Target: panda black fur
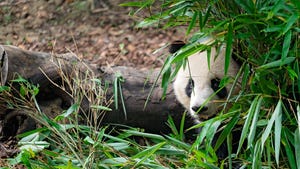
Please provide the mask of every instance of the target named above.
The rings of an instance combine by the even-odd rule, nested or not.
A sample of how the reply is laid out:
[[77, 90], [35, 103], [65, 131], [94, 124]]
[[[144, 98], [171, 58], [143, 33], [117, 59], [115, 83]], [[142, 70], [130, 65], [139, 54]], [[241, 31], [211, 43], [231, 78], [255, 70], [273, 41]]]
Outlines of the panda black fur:
[[[181, 68], [178, 72], [175, 80], [173, 84], [174, 91], [177, 99], [188, 111], [190, 115], [194, 118], [197, 123], [199, 123], [201, 119], [207, 119], [212, 116], [216, 114], [221, 102], [227, 97], [227, 93], [232, 86], [230, 84], [220, 90], [214, 97], [210, 98], [214, 93], [220, 89], [219, 86], [220, 81], [224, 76], [224, 63], [226, 46], [222, 46], [218, 52], [216, 48], [211, 48], [210, 65], [210, 70], [208, 66], [207, 52], [205, 51], [194, 54], [188, 57], [187, 65]], [[232, 58], [230, 61], [230, 67], [229, 65], [227, 76], [231, 77], [235, 77], [239, 69], [239, 65]], [[172, 53], [174, 53], [181, 48], [185, 44], [181, 41], [175, 41], [171, 46], [169, 50]], [[235, 88], [234, 93], [238, 92], [238, 88]]]

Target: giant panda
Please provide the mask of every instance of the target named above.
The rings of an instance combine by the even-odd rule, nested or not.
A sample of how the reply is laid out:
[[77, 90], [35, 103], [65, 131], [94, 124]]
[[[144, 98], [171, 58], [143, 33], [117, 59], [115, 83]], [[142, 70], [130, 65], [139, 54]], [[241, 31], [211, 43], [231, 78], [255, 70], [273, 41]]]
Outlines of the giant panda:
[[[222, 108], [222, 104], [226, 101], [229, 92], [233, 84], [229, 84], [222, 88], [219, 85], [221, 80], [224, 76], [225, 62], [225, 57], [226, 45], [222, 45], [219, 47], [212, 47], [210, 54], [210, 66], [208, 66], [208, 60], [207, 51], [202, 51], [192, 55], [187, 58], [187, 63], [180, 68], [173, 83], [174, 92], [177, 99], [188, 111], [189, 115], [193, 118], [195, 123], [199, 123], [212, 117]], [[230, 65], [228, 69], [227, 76], [234, 79], [240, 69], [241, 63], [236, 57], [230, 58]], [[225, 159], [228, 154], [227, 144], [223, 143], [216, 152], [219, 159]], [[176, 52], [186, 44], [181, 41], [175, 41], [170, 45], [169, 52], [174, 53]], [[233, 151], [237, 150], [238, 141], [240, 137], [240, 131], [233, 131], [234, 138], [233, 142]], [[237, 94], [240, 88], [239, 86], [235, 86], [231, 94]], [[213, 146], [216, 142], [220, 133], [216, 133], [215, 137], [213, 138], [212, 142]], [[234, 168], [239, 168], [241, 162], [237, 161]], [[199, 134], [201, 132], [201, 128], [195, 131]], [[204, 43], [208, 41], [200, 41]]]
[[[202, 120], [208, 119], [216, 114], [220, 108], [222, 104], [226, 99], [230, 89], [233, 85], [229, 84], [222, 88], [220, 88], [220, 82], [224, 75], [224, 70], [225, 56], [226, 46], [221, 44], [221, 47], [211, 47], [210, 64], [210, 68], [208, 65], [208, 60], [207, 51], [203, 51], [194, 54], [188, 57], [186, 66], [182, 66], [178, 72], [173, 85], [174, 92], [177, 99], [188, 111], [190, 115], [194, 118], [196, 123], [198, 123]], [[234, 78], [239, 70], [240, 66], [234, 59], [230, 59], [230, 65], [228, 69], [227, 76]], [[175, 41], [170, 45], [169, 52], [174, 53], [180, 49], [181, 47], [185, 45], [182, 41]], [[232, 95], [238, 92], [239, 88], [235, 86]]]

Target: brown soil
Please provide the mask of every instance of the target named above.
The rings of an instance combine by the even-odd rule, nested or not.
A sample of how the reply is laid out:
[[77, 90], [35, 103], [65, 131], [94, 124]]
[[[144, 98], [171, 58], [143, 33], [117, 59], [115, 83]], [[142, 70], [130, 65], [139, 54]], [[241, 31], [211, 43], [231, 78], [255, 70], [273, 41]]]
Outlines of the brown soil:
[[[0, 44], [9, 44], [30, 50], [47, 52], [64, 53], [72, 51], [80, 57], [97, 64], [104, 65], [118, 65], [131, 66], [139, 68], [160, 67], [165, 58], [161, 56], [168, 50], [162, 50], [154, 54], [154, 51], [165, 46], [172, 41], [180, 39], [184, 33], [180, 33], [176, 30], [163, 30], [159, 28], [148, 28], [138, 29], [134, 27], [139, 18], [128, 15], [133, 8], [123, 7], [118, 5], [121, 0], [111, 1], [103, 1], [91, 0], [87, 1], [79, 0], [5, 0], [0, 3], [0, 21]], [[95, 2], [99, 2], [95, 8], [91, 7]]]

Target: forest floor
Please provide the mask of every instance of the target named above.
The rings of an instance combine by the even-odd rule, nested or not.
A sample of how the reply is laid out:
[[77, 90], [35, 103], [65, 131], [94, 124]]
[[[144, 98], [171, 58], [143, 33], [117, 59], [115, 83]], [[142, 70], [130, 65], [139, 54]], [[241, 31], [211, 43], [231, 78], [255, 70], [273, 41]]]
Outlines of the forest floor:
[[[161, 67], [165, 59], [167, 52], [166, 46], [172, 41], [184, 38], [184, 32], [180, 30], [165, 30], [159, 27], [143, 28], [136, 28], [135, 25], [141, 18], [128, 15], [134, 8], [123, 7], [119, 6], [121, 0], [114, 1], [102, 0], [104, 1], [90, 0], [0, 0], [0, 45], [13, 45], [28, 50], [46, 52], [62, 53], [73, 52], [89, 63], [98, 64], [102, 66], [115, 66], [119, 65], [135, 67], [141, 69], [157, 68]], [[14, 139], [3, 141], [0, 148], [1, 152], [0, 155], [1, 159], [13, 155], [18, 151], [12, 146], [16, 144]], [[6, 165], [0, 159], [0, 166]], [[139, 14], [144, 16], [148, 14], [140, 12]], [[94, 2], [99, 3], [93, 7]]]
[[[114, 1], [82, 0], [41, 0], [37, 1], [33, 0], [5, 0], [0, 2], [0, 20], [0, 44], [5, 44], [14, 45], [28, 50], [59, 53], [73, 52], [88, 61], [96, 64], [113, 66], [116, 65], [130, 66], [139, 68], [160, 67], [165, 59], [162, 55], [168, 52], [166, 49], [154, 53], [156, 50], [164, 47], [171, 42], [184, 37], [184, 33], [177, 30], [164, 30], [158, 27], [146, 28], [136, 28], [135, 25], [141, 18], [128, 15], [134, 9], [119, 6], [120, 2], [126, 2], [119, 0]], [[139, 15], [146, 15], [148, 14], [140, 12]], [[92, 4], [97, 5], [94, 8]]]

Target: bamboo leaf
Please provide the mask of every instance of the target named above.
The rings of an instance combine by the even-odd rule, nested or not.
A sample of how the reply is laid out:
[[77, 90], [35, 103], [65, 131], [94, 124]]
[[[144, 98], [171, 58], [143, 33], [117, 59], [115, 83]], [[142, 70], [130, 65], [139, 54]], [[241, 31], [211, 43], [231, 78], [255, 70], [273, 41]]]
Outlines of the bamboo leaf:
[[184, 140], [184, 127], [186, 116], [186, 110], [183, 114], [182, 119], [181, 117], [180, 128], [180, 140]]
[[250, 67], [248, 63], [247, 65], [246, 63], [245, 68], [243, 72], [242, 81], [242, 89], [246, 89], [245, 88], [247, 84], [248, 79], [250, 74]]
[[255, 107], [255, 111], [252, 113], [254, 114], [251, 125], [249, 132], [248, 139], [248, 147], [249, 149], [252, 144], [256, 133], [257, 122], [259, 115], [260, 110], [263, 98], [264, 97], [260, 97], [258, 100], [258, 101]]
[[233, 23], [231, 22], [228, 27], [227, 40], [226, 46], [225, 61], [225, 65], [224, 72], [226, 76], [227, 74], [230, 63], [231, 55], [233, 40]]
[[171, 61], [171, 63], [175, 63], [181, 61], [185, 59], [189, 56], [198, 52], [201, 51], [205, 50], [208, 47], [205, 45], [201, 44], [196, 46], [191, 45], [189, 46], [184, 50], [180, 49], [178, 52], [178, 56], [177, 54]]
[[112, 109], [108, 107], [99, 105], [91, 105], [90, 107], [94, 109], [108, 111], [112, 111]]
[[207, 22], [210, 15], [210, 13], [212, 8], [213, 7], [209, 6], [204, 17], [203, 23], [202, 26], [205, 26], [206, 22]]
[[300, 159], [299, 161], [300, 157], [300, 107], [298, 103], [297, 110], [297, 125], [298, 125], [294, 135], [295, 139], [295, 144], [294, 142], [295, 148], [295, 154], [297, 161], [296, 159], [297, 163], [297, 168], [300, 168]]
[[197, 18], [198, 14], [199, 16], [199, 11], [194, 11], [194, 13], [192, 17], [191, 21], [187, 29], [186, 34], [187, 35], [189, 35], [191, 30], [194, 28]]
[[259, 141], [257, 142], [256, 143], [254, 147], [253, 157], [252, 161], [253, 159], [252, 164], [252, 169], [256, 169], [261, 168], [261, 153], [260, 153], [262, 149], [260, 142]]
[[[279, 166], [279, 162], [280, 148], [281, 137], [282, 123], [282, 111], [281, 107], [277, 109], [274, 110], [279, 112], [277, 113], [278, 112], [274, 112], [274, 114], [276, 113], [277, 115], [275, 119], [275, 141], [274, 139], [275, 143], [274, 148], [275, 154], [275, 158], [277, 165], [278, 166]], [[280, 103], [277, 103], [281, 105], [282, 104], [280, 100]]]
[[237, 123], [239, 119], [239, 114], [237, 113], [230, 121], [226, 126], [218, 138], [218, 139], [215, 145], [214, 150], [216, 151], [221, 145], [228, 136], [232, 131], [232, 130]]
[[[269, 121], [268, 122], [267, 126], [264, 131], [261, 138], [262, 142], [261, 140], [261, 147], [264, 147], [264, 144], [267, 139], [268, 139], [271, 132], [271, 130], [276, 119], [277, 121], [280, 115], [281, 117], [282, 109], [282, 105], [281, 100], [279, 100], [275, 109]], [[262, 149], [261, 149], [262, 151], [264, 150]], [[280, 150], [275, 150], [278, 151]], [[277, 163], [277, 160], [276, 161]]]
[[[166, 142], [161, 142], [153, 146], [149, 147], [146, 149], [140, 152], [131, 158], [136, 159], [138, 159], [140, 160], [138, 160], [138, 163], [136, 163], [136, 167], [137, 166], [146, 160], [162, 147], [162, 146], [166, 144]], [[142, 158], [140, 159], [139, 158]]]
[[237, 154], [239, 153], [242, 146], [246, 137], [247, 137], [249, 128], [250, 127], [250, 123], [252, 119], [255, 108], [257, 104], [257, 102], [260, 96], [256, 96], [258, 97], [255, 97], [249, 109], [249, 111], [246, 117], [246, 118], [242, 131], [239, 143]]
[[292, 16], [287, 20], [287, 23], [283, 29], [283, 33], [281, 34], [284, 34], [288, 31], [290, 30], [294, 23], [298, 21], [299, 20], [299, 16], [297, 12], [294, 12]]
[[282, 139], [282, 143], [284, 148], [285, 149], [289, 164], [290, 164], [290, 168], [293, 169], [297, 169], [297, 167], [294, 154], [294, 150], [292, 149], [288, 139], [287, 133], [289, 129], [287, 128], [283, 128], [282, 131], [282, 135], [283, 135]]
[[76, 103], [72, 105], [68, 108], [68, 110], [61, 114], [55, 117], [56, 122], [57, 121], [67, 117], [72, 114], [78, 111], [79, 107], [79, 104]]
[[125, 132], [134, 136], [139, 136], [152, 139], [156, 139], [161, 141], [165, 141], [166, 140], [163, 136], [156, 134], [147, 133], [131, 130], [124, 130], [127, 131]]
[[290, 29], [286, 34], [284, 40], [282, 51], [281, 60], [287, 59], [285, 58], [287, 57], [289, 50], [291, 41], [292, 33]]
[[294, 61], [295, 59], [295, 57], [286, 57], [285, 59], [281, 60], [277, 60], [266, 64], [259, 67], [257, 68], [260, 69], [267, 69], [271, 68], [278, 67], [288, 64]]

